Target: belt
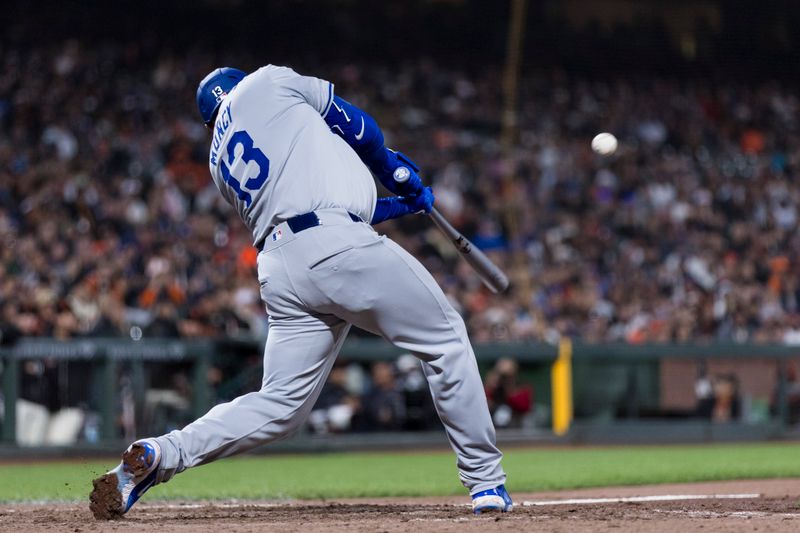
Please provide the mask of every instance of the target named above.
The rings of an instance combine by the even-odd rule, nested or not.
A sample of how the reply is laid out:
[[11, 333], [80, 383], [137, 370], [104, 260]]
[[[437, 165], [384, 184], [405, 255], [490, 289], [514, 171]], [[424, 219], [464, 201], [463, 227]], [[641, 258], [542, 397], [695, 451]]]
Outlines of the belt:
[[269, 229], [264, 237], [254, 245], [261, 253], [266, 245], [271, 236], [272, 241], [278, 241], [284, 237], [284, 231], [288, 230], [293, 234], [297, 234], [308, 229], [322, 225], [333, 225], [337, 223], [346, 221], [348, 217], [353, 222], [364, 222], [362, 218], [355, 214], [343, 209], [324, 209], [294, 216], [275, 226]]

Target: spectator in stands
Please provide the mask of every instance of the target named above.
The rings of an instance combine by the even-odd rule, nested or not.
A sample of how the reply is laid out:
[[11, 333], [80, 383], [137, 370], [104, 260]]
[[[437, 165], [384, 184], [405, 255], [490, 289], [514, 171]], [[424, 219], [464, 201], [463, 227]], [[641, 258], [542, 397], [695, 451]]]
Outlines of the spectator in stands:
[[518, 365], [515, 360], [508, 358], [502, 358], [497, 361], [494, 367], [487, 375], [485, 379], [485, 385], [486, 393], [495, 426], [500, 428], [521, 426], [524, 418], [531, 410], [533, 406], [533, 390], [532, 386], [519, 383]]
[[360, 425], [358, 421], [354, 424], [354, 419], [358, 419], [362, 410], [363, 401], [348, 389], [348, 378], [347, 365], [337, 362], [332, 369], [328, 379], [322, 390], [318, 399], [309, 416], [309, 422], [311, 431], [318, 434], [323, 434], [331, 432], [346, 432], [354, 425]]
[[741, 415], [741, 397], [738, 377], [734, 374], [723, 374], [715, 377], [713, 384], [715, 401], [712, 416], [712, 421], [717, 422], [727, 422], [740, 419]]
[[781, 392], [785, 393], [787, 423], [791, 425], [797, 425], [800, 421], [800, 377], [798, 376], [797, 363], [796, 361], [787, 362], [785, 380], [785, 390], [781, 391], [781, 377], [779, 368], [776, 383], [776, 388], [771, 399], [770, 410], [772, 414], [776, 416], [781, 414], [780, 398]]
[[426, 379], [423, 373], [420, 361], [411, 354], [402, 354], [395, 363], [397, 370], [397, 388], [403, 393], [405, 417], [403, 424], [403, 430], [428, 430], [435, 427], [440, 423], [435, 409], [431, 393]]
[[726, 422], [737, 420], [741, 417], [741, 396], [738, 377], [734, 374], [722, 374], [709, 377], [704, 370], [704, 364], [695, 385], [695, 391], [697, 399], [696, 415], [714, 422]]
[[696, 400], [697, 402], [695, 410], [696, 416], [706, 419], [711, 419], [714, 411], [715, 400], [713, 384], [707, 370], [707, 365], [705, 361], [698, 361], [697, 376], [694, 386]]
[[405, 399], [402, 389], [398, 385], [395, 379], [395, 369], [391, 362], [380, 361], [373, 365], [371, 374], [372, 382], [371, 386], [362, 399], [366, 427], [372, 430], [387, 431], [401, 429], [406, 420]]

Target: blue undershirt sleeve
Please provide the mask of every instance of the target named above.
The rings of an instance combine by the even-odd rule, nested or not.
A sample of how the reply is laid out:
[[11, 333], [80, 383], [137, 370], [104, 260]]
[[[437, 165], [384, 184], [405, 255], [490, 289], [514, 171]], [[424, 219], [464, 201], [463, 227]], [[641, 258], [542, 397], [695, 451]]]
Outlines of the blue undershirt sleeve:
[[[329, 107], [323, 118], [332, 130], [348, 143], [387, 189], [396, 194], [417, 194], [423, 187], [421, 180], [416, 173], [419, 169], [406, 157], [401, 153], [392, 151], [384, 146], [384, 136], [374, 119], [368, 114], [338, 96], [334, 95]], [[394, 171], [400, 167], [406, 167], [409, 171], [409, 176], [407, 180], [399, 183], [394, 178]]]

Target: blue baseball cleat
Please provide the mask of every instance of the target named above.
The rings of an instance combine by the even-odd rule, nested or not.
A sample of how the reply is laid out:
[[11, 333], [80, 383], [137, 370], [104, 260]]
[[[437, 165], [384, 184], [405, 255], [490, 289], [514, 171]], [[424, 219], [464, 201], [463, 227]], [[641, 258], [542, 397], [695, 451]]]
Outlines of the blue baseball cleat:
[[161, 458], [161, 451], [158, 443], [150, 439], [135, 441], [122, 455], [122, 461], [117, 467], [103, 475], [93, 481], [94, 488], [90, 496], [90, 508], [96, 520], [111, 520], [121, 518], [148, 489], [155, 484], [158, 468]]
[[494, 488], [482, 491], [472, 495], [472, 505], [473, 511], [476, 515], [485, 512], [497, 511], [502, 512], [510, 512], [514, 506], [510, 496], [502, 484]]

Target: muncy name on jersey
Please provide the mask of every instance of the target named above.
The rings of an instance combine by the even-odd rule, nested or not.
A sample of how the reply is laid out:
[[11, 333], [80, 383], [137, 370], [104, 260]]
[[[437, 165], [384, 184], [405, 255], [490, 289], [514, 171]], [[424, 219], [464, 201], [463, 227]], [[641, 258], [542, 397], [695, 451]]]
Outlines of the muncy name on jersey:
[[217, 165], [217, 160], [221, 146], [222, 139], [225, 133], [232, 122], [231, 107], [229, 103], [222, 111], [215, 124], [214, 136], [211, 144], [210, 157], [210, 163], [213, 168]]

